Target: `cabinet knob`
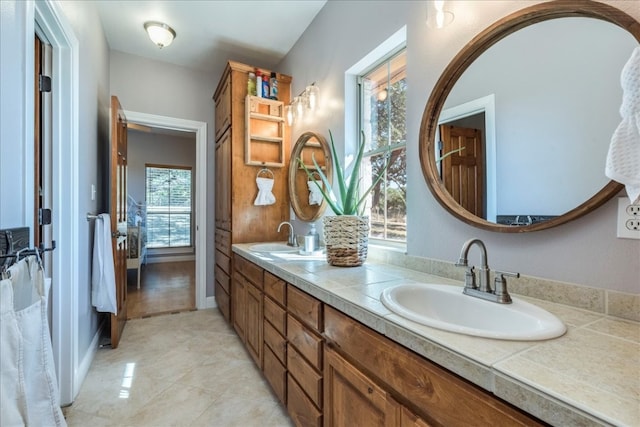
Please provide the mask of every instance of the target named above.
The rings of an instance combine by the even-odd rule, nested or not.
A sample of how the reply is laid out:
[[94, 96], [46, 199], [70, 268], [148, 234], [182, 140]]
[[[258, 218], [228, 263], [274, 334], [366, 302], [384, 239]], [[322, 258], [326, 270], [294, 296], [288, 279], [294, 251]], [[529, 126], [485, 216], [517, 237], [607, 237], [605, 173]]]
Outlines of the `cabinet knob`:
[[368, 392], [369, 394], [373, 393], [373, 388], [369, 387], [368, 388]]

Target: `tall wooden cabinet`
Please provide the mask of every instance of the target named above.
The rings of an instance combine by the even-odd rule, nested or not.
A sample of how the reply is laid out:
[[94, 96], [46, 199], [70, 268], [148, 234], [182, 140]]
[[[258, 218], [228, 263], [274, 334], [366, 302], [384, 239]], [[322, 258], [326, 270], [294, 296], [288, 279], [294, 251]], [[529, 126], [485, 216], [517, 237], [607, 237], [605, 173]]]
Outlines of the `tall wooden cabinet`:
[[[232, 321], [231, 301], [233, 297], [231, 277], [233, 266], [231, 244], [236, 243], [285, 240], [287, 236], [277, 232], [278, 225], [289, 218], [289, 198], [287, 184], [289, 155], [291, 151], [290, 131], [287, 126], [268, 116], [275, 115], [278, 102], [265, 100], [264, 104], [270, 105], [268, 111], [257, 109], [252, 115], [264, 118], [264, 122], [278, 124], [278, 142], [284, 156], [280, 165], [273, 162], [273, 143], [251, 145], [251, 161], [246, 164], [247, 118], [247, 89], [248, 73], [255, 71], [255, 67], [229, 60], [214, 95], [215, 107], [215, 250], [215, 294], [218, 307], [227, 320]], [[273, 173], [274, 183], [272, 192], [276, 200], [275, 204], [264, 206], [254, 206], [258, 192], [256, 177], [263, 167], [267, 167]], [[279, 102], [288, 103], [290, 98], [291, 77], [277, 73]], [[261, 141], [273, 139], [271, 126], [255, 126], [251, 133], [255, 140]], [[270, 75], [271, 70], [260, 69], [263, 74]], [[269, 132], [261, 138], [261, 132]]]

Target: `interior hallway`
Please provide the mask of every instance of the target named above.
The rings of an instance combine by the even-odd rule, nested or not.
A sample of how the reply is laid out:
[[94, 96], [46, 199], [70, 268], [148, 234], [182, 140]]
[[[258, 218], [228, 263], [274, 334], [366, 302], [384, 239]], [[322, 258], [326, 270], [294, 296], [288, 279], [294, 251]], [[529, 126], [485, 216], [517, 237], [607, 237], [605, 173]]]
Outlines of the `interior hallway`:
[[195, 261], [183, 261], [181, 262], [158, 263], [144, 264], [141, 269], [141, 282], [140, 289], [137, 289], [136, 278], [137, 270], [131, 269], [127, 271], [128, 295], [128, 320], [153, 315], [173, 313], [184, 311], [195, 310]]
[[127, 323], [118, 349], [99, 349], [74, 405], [63, 409], [69, 426], [195, 426], [292, 427], [292, 423], [233, 330], [224, 320], [216, 308], [132, 320]]

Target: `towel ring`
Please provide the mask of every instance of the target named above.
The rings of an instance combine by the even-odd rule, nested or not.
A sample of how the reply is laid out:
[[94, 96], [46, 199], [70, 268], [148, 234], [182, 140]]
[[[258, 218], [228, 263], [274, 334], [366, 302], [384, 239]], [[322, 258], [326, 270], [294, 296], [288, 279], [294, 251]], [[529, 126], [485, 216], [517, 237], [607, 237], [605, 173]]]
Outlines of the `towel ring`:
[[257, 174], [257, 177], [260, 177], [262, 173], [266, 173], [269, 174], [272, 179], [274, 179], [274, 174], [270, 169], [266, 168], [262, 168]]
[[[308, 181], [312, 181], [312, 179], [310, 178], [314, 177], [313, 181], [318, 181], [318, 180], [322, 181], [322, 177], [321, 176], [317, 171], [313, 171], [311, 174], [311, 175], [308, 180]], [[315, 179], [314, 175], [315, 176], [319, 177], [317, 178], [319, 179]]]

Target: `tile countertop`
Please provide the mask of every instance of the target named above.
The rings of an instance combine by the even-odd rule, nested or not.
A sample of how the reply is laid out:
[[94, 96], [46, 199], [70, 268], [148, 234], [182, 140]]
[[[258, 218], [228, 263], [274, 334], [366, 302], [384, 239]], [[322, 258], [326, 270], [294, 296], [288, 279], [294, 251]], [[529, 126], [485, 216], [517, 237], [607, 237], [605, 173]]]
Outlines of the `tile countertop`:
[[331, 266], [321, 257], [295, 257], [288, 259], [275, 255], [249, 251], [250, 244], [233, 244], [233, 250], [268, 271], [379, 332], [550, 424], [559, 426], [590, 425], [640, 426], [640, 324], [581, 309], [516, 295], [551, 312], [564, 322], [568, 330], [562, 337], [544, 341], [507, 341], [468, 336], [427, 327], [395, 315], [382, 304], [379, 298], [384, 289], [401, 283], [428, 282], [463, 285], [457, 281], [369, 260], [361, 267], [344, 268]]

